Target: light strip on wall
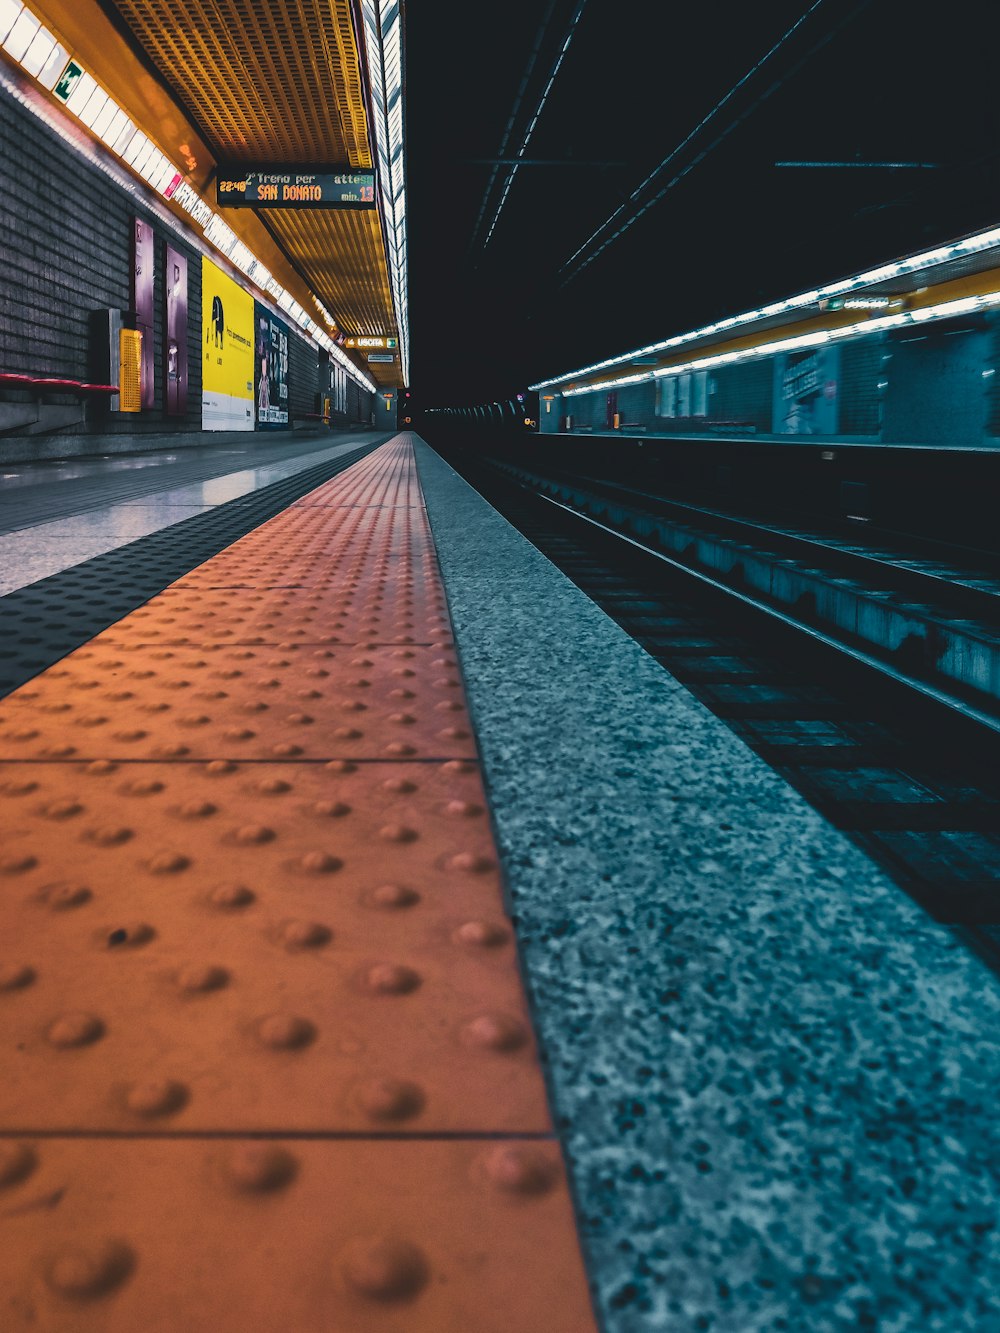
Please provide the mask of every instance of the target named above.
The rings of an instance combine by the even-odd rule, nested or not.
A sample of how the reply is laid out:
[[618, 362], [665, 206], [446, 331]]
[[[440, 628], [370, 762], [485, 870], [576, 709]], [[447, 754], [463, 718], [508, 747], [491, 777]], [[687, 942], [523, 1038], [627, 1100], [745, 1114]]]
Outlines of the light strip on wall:
[[[135, 126], [124, 111], [77, 61], [72, 61], [79, 71], [63, 104], [84, 125], [161, 196], [180, 205], [202, 229], [206, 239], [261, 289], [273, 298], [316, 344], [324, 348], [361, 387], [374, 394], [378, 387], [341, 350], [291, 295], [277, 282], [262, 263], [185, 180], [177, 167]], [[66, 70], [71, 56], [20, 0], [0, 0], [0, 46], [39, 84], [51, 93]]]
[[950, 260], [1000, 247], [1000, 226], [934, 249], [896, 260], [867, 271], [791, 297], [599, 362], [578, 370], [531, 385], [531, 390], [540, 390], [614, 366], [628, 363], [638, 357], [663, 352], [695, 340], [716, 335], [752, 322], [816, 305], [821, 299], [930, 269]]
[[865, 336], [878, 332], [911, 325], [931, 322], [1000, 307], [1000, 293], [990, 293], [941, 303], [914, 311], [869, 319], [838, 328], [789, 337], [756, 346], [693, 359], [684, 363], [651, 371], [605, 380], [595, 384], [563, 391], [562, 397], [572, 397], [642, 382], [676, 376], [688, 372], [705, 370], [750, 359], [821, 346], [836, 341]]
[[371, 89], [371, 106], [378, 164], [378, 174], [390, 283], [399, 339], [400, 364], [404, 384], [409, 382], [408, 286], [405, 186], [405, 157], [402, 95], [403, 61], [400, 0], [360, 0]]

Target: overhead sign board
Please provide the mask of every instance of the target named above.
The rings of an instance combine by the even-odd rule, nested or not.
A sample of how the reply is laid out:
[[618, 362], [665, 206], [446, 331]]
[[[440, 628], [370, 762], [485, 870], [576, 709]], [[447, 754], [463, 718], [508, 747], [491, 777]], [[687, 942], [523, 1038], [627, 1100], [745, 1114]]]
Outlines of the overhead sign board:
[[224, 207], [282, 208], [289, 209], [330, 209], [349, 208], [370, 209], [375, 207], [375, 170], [358, 170], [328, 166], [314, 170], [282, 168], [249, 167], [245, 164], [220, 164], [217, 175], [217, 203]]
[[393, 352], [369, 352], [367, 357], [368, 363], [394, 363], [397, 355]]
[[378, 336], [346, 336], [342, 345], [347, 348], [370, 349], [393, 349], [398, 347], [398, 339], [394, 337]]

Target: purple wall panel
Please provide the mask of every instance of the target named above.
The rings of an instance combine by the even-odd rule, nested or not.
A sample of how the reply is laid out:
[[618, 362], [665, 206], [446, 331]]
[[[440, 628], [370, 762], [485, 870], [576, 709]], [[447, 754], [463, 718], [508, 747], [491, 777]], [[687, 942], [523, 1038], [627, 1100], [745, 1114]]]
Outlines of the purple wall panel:
[[167, 243], [165, 250], [164, 303], [164, 343], [165, 411], [168, 416], [182, 416], [186, 413], [188, 398], [188, 358], [187, 335], [188, 291], [188, 269], [186, 257]]

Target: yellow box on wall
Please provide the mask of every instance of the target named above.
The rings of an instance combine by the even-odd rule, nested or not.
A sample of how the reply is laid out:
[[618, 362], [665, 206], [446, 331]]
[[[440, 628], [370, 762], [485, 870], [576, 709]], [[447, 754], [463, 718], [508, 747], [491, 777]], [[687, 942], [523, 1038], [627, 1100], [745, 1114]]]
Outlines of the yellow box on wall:
[[141, 371], [142, 365], [142, 331], [124, 328], [119, 331], [120, 387], [119, 411], [137, 413], [141, 411], [142, 401]]

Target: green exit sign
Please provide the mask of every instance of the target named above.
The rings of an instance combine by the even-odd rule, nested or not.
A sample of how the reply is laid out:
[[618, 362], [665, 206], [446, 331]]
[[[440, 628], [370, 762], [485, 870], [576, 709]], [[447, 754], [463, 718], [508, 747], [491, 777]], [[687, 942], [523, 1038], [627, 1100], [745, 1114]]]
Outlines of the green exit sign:
[[70, 60], [67, 64], [53, 90], [55, 96], [61, 100], [67, 102], [77, 84], [82, 77], [84, 72], [82, 67], [74, 61]]

